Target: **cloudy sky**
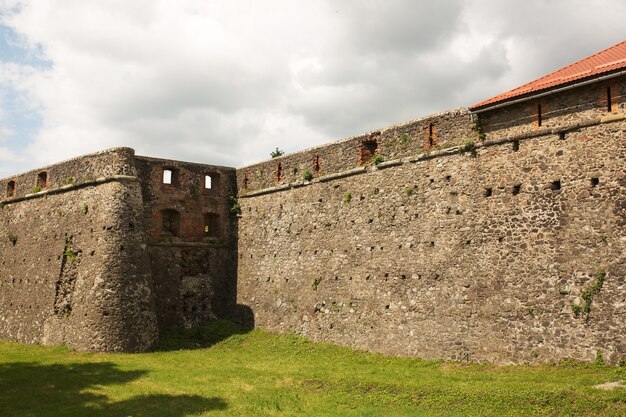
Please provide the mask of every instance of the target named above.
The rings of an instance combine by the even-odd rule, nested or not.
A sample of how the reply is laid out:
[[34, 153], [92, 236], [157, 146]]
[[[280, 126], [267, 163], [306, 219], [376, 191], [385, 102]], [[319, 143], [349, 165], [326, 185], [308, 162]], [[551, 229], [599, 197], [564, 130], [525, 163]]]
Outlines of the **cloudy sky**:
[[626, 39], [626, 2], [622, 0], [426, 0], [210, 0], [0, 0], [0, 177], [81, 154], [116, 146], [134, 147], [138, 154], [233, 166], [264, 160], [275, 147], [293, 151], [457, 107], [464, 107], [524, 83]]

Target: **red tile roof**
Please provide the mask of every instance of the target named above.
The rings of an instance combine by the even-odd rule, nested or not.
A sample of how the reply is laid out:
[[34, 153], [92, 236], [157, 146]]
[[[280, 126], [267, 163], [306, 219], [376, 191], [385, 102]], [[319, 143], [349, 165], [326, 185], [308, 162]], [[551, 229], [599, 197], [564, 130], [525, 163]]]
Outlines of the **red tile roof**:
[[549, 90], [555, 87], [569, 84], [584, 79], [593, 78], [601, 74], [605, 74], [626, 68], [626, 40], [615, 45], [540, 78], [531, 82], [501, 94], [493, 97], [469, 107], [472, 110], [478, 110], [484, 107], [519, 97]]

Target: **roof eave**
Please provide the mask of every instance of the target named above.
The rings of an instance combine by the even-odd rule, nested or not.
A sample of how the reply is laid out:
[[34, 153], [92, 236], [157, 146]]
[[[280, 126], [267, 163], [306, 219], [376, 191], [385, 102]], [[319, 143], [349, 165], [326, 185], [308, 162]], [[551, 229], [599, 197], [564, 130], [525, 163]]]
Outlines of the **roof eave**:
[[468, 110], [472, 113], [480, 113], [499, 108], [535, 99], [557, 93], [586, 85], [591, 84], [609, 79], [618, 77], [626, 74], [626, 69], [622, 68], [617, 70], [600, 76], [595, 75], [587, 78], [571, 82], [567, 84], [551, 87], [526, 94], [486, 104], [481, 106], [477, 105], [468, 107]]

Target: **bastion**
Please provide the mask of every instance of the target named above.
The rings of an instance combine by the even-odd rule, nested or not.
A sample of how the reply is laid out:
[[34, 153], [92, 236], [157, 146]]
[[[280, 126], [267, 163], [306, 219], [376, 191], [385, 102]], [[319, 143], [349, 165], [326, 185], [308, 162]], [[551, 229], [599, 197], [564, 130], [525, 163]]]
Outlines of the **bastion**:
[[0, 180], [4, 196], [0, 213], [2, 268], [0, 272], [0, 338], [27, 343], [60, 344], [87, 351], [144, 351], [156, 345], [160, 333], [170, 328], [191, 327], [216, 318], [227, 318], [277, 332], [294, 331], [309, 338], [393, 355], [515, 363], [572, 358], [590, 360], [601, 354], [610, 363], [626, 358], [626, 99], [626, 41], [539, 79], [470, 107], [448, 111], [236, 169], [138, 156], [129, 148], [110, 149]]

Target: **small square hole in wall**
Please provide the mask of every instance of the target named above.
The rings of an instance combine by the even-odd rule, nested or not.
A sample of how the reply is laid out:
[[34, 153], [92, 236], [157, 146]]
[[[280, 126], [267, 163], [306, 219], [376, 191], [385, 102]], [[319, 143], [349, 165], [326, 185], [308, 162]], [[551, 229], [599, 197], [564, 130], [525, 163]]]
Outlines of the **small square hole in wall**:
[[591, 187], [595, 187], [599, 185], [599, 178], [595, 177], [593, 178], [591, 178]]
[[514, 195], [518, 195], [520, 193], [521, 189], [521, 184], [517, 184], [513, 186], [512, 190], [512, 194]]
[[484, 196], [487, 197], [491, 197], [493, 193], [493, 192], [492, 188], [485, 188], [484, 192]]
[[519, 140], [516, 140], [512, 142], [512, 148], [515, 152], [519, 151], [520, 144]]
[[561, 184], [560, 180], [556, 180], [551, 183], [550, 188], [553, 191], [557, 191], [561, 189]]
[[559, 140], [565, 140], [566, 138], [566, 133], [564, 132], [559, 132], [558, 137], [559, 135]]

